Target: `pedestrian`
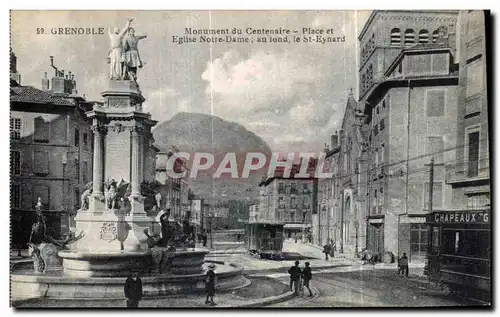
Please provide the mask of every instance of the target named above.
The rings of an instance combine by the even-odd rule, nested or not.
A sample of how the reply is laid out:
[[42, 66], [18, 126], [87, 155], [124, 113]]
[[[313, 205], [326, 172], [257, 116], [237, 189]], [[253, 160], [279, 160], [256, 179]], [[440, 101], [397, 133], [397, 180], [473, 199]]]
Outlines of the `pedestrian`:
[[403, 253], [403, 256], [399, 259], [398, 263], [399, 262], [400, 269], [399, 271], [406, 277], [408, 277], [409, 272], [409, 268], [408, 259], [406, 253]]
[[312, 273], [309, 262], [305, 262], [305, 267], [302, 272], [304, 286], [308, 289], [309, 293], [309, 297], [311, 297], [313, 296], [312, 292], [310, 288], [310, 281], [312, 278]]
[[325, 260], [327, 261], [329, 260], [329, 256], [331, 249], [331, 248], [330, 244], [326, 244], [325, 246], [324, 244], [323, 252], [325, 255]]
[[203, 247], [207, 247], [207, 240], [208, 236], [207, 235], [207, 231], [205, 230], [203, 234]]
[[291, 267], [288, 271], [290, 275], [290, 291], [294, 291], [295, 296], [299, 294], [299, 285], [301, 274], [301, 270], [299, 267], [299, 261], [295, 261], [295, 265]]
[[142, 286], [142, 282], [140, 278], [136, 272], [135, 272], [128, 276], [125, 282], [124, 291], [127, 303], [127, 308], [138, 308], [139, 302], [142, 298], [143, 294]]
[[205, 283], [207, 294], [205, 304], [211, 304], [212, 306], [216, 305], [213, 298], [215, 294], [215, 290], [216, 278], [215, 272], [214, 272], [216, 267], [213, 263], [209, 265], [208, 270], [206, 276]]
[[333, 240], [332, 238], [330, 241], [331, 248], [330, 246], [330, 255], [333, 259], [334, 257], [334, 256], [336, 249], [336, 244]]
[[298, 239], [297, 234], [295, 234], [295, 243], [297, 243]]

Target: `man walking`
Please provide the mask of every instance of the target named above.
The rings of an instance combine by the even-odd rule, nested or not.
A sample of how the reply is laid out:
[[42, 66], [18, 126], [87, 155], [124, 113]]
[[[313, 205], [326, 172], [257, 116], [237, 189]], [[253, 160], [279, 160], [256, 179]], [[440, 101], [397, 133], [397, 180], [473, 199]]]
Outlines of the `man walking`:
[[313, 296], [312, 292], [310, 288], [310, 281], [312, 278], [312, 273], [309, 262], [305, 262], [305, 267], [302, 272], [303, 279], [304, 285], [307, 288], [309, 292], [309, 297], [311, 297]]
[[125, 296], [127, 299], [127, 307], [132, 308], [137, 308], [142, 297], [143, 293], [142, 286], [142, 282], [140, 278], [136, 272], [134, 272], [127, 278], [125, 283], [124, 290]]
[[397, 271], [400, 271], [403, 276], [404, 274], [407, 278], [409, 273], [409, 268], [408, 259], [406, 253], [403, 253], [403, 255], [399, 260], [399, 265], [400, 269]]
[[294, 291], [295, 295], [299, 295], [299, 285], [301, 274], [301, 270], [299, 267], [299, 261], [295, 261], [295, 265], [291, 267], [288, 271], [290, 275], [290, 291]]

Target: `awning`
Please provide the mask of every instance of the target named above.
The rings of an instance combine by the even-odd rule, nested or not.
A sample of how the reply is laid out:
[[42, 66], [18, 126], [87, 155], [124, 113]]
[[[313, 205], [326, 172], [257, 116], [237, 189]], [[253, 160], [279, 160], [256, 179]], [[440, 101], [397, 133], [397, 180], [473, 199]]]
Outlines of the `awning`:
[[311, 226], [311, 224], [286, 224], [285, 223], [284, 228], [291, 229], [295, 229], [310, 228]]

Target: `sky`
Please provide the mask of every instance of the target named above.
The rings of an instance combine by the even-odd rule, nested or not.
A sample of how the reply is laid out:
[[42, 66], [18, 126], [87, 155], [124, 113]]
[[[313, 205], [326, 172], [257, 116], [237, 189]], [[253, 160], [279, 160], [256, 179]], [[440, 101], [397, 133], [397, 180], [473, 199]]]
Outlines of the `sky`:
[[[357, 94], [356, 39], [371, 11], [13, 11], [11, 15], [11, 46], [18, 59], [18, 70], [22, 77], [22, 84], [41, 88], [41, 80], [46, 71], [51, 78], [54, 70], [50, 67], [49, 56], [54, 56], [54, 63], [60, 69], [74, 73], [79, 94], [91, 100], [99, 100], [108, 83], [108, 66], [106, 59], [109, 48], [108, 28], [125, 27], [127, 19], [134, 18], [132, 25], [136, 30], [136, 35], [148, 35], [139, 44], [139, 51], [145, 64], [138, 74], [138, 80], [145, 99], [144, 110], [150, 112], [155, 120], [166, 121], [179, 112], [191, 112], [213, 114], [223, 119], [239, 123], [265, 140], [273, 151], [321, 151], [332, 133], [340, 127], [350, 87]], [[345, 42], [329, 43], [191, 43], [180, 45], [172, 42], [173, 36], [182, 36], [189, 27], [196, 29], [240, 28], [273, 29], [281, 27], [300, 30], [307, 27], [318, 29], [333, 29], [335, 36], [345, 36]], [[61, 27], [104, 28], [104, 35], [52, 35], [49, 30]]]

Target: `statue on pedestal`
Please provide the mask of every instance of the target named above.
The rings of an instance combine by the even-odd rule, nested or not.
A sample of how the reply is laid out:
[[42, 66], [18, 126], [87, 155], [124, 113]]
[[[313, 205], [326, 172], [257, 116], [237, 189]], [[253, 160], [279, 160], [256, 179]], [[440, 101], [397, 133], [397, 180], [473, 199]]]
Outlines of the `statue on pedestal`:
[[147, 35], [135, 36], [135, 28], [129, 27], [127, 35], [123, 39], [122, 48], [123, 46], [123, 55], [124, 65], [123, 78], [126, 79], [137, 81], [137, 69], [144, 67], [139, 53], [138, 46], [138, 42], [142, 39], [147, 38]]
[[48, 266], [55, 264], [62, 264], [62, 259], [57, 254], [58, 251], [64, 249], [69, 244], [75, 242], [83, 237], [83, 231], [78, 234], [70, 235], [65, 239], [57, 240], [46, 234], [46, 220], [43, 214], [42, 209], [43, 204], [41, 198], [39, 197], [35, 208], [36, 212], [36, 220], [32, 227], [28, 244], [30, 254], [33, 259], [34, 265], [34, 271], [37, 273], [42, 273], [46, 271]]
[[111, 47], [108, 53], [108, 62], [110, 65], [110, 79], [120, 80], [123, 79], [123, 69], [124, 59], [122, 41], [124, 36], [129, 29], [131, 23], [133, 19], [129, 19], [125, 27], [121, 31], [115, 27], [113, 31], [109, 30], [109, 35]]
[[113, 178], [111, 180], [105, 183], [105, 194], [104, 192], [105, 199], [106, 209], [115, 209], [116, 200], [117, 194], [117, 187], [116, 182]]
[[80, 210], [88, 210], [89, 206], [89, 197], [91, 196], [93, 188], [93, 184], [94, 183], [90, 182], [85, 185], [85, 191], [82, 193], [81, 198], [81, 206]]

